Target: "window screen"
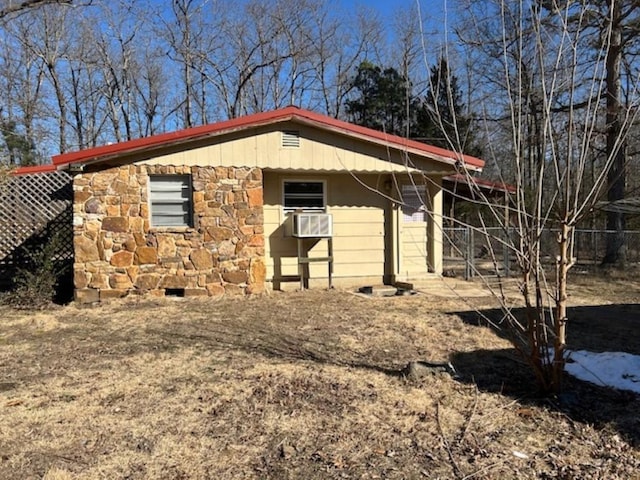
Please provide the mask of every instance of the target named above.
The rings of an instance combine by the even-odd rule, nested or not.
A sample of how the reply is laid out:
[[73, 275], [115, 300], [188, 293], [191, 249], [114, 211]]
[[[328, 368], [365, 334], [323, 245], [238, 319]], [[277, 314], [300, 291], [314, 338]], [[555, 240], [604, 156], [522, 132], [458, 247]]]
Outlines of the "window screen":
[[150, 199], [151, 221], [151, 226], [178, 226], [182, 227], [187, 226], [192, 226], [191, 203], [191, 179], [189, 175], [169, 175], [165, 176], [150, 176]]
[[402, 204], [403, 220], [405, 223], [420, 222], [426, 221], [426, 210], [427, 210], [424, 199], [425, 199], [425, 185], [402, 185]]
[[294, 211], [300, 209], [304, 211], [324, 211], [325, 207], [324, 182], [318, 181], [284, 181], [284, 196], [283, 203], [285, 212]]

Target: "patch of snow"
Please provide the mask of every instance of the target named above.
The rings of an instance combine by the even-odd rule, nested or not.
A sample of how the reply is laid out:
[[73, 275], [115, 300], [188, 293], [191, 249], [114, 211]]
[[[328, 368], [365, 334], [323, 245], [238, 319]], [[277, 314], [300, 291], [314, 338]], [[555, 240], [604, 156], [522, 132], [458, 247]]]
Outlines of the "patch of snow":
[[601, 386], [640, 393], [640, 356], [622, 352], [610, 352], [596, 353], [583, 350], [577, 351], [567, 351], [565, 369], [569, 374], [581, 380]]

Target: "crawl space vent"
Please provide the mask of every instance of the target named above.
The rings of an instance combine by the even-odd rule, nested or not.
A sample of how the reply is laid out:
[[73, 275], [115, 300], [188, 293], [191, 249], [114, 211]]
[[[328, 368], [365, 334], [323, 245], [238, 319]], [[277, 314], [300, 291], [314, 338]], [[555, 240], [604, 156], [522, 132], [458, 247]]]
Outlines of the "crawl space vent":
[[298, 148], [300, 145], [300, 136], [298, 131], [282, 131], [282, 146], [285, 147]]
[[185, 297], [185, 289], [183, 288], [168, 288], [166, 289], [165, 290], [165, 296], [170, 297], [176, 297], [180, 298]]

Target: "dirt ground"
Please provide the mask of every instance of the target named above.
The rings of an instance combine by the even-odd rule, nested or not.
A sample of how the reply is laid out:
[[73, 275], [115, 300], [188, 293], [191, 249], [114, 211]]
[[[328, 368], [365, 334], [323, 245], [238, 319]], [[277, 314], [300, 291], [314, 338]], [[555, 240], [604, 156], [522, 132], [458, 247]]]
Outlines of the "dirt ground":
[[[504, 338], [473, 320], [473, 311], [493, 308], [491, 297], [441, 296], [433, 289], [412, 297], [366, 298], [344, 290], [274, 293], [260, 298], [211, 300], [130, 300], [90, 307], [71, 305], [37, 313], [0, 308], [0, 479], [327, 479], [513, 479], [640, 479], [640, 395], [602, 388], [567, 378], [568, 392], [559, 398], [537, 398], [531, 375]], [[572, 289], [569, 335], [571, 349], [612, 350], [640, 354], [640, 280], [577, 276]], [[402, 367], [412, 360], [452, 361], [460, 378], [443, 373], [412, 381], [401, 374]]]

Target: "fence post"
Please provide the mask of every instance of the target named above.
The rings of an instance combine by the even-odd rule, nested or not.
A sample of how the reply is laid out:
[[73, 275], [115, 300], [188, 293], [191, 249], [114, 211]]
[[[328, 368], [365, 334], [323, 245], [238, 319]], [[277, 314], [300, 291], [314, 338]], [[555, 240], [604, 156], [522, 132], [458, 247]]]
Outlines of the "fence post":
[[464, 279], [468, 281], [469, 279], [469, 246], [468, 248], [469, 242], [469, 234], [468, 227], [465, 227], [463, 235], [464, 243], [463, 257], [464, 263]]
[[509, 277], [510, 273], [510, 259], [509, 257], [510, 251], [509, 247], [510, 243], [510, 230], [507, 226], [503, 246], [503, 260], [505, 275], [505, 277]]
[[465, 226], [465, 246], [466, 244], [465, 253], [465, 280], [470, 280], [474, 275], [474, 234], [474, 230], [469, 226]]

